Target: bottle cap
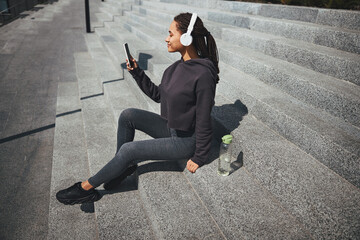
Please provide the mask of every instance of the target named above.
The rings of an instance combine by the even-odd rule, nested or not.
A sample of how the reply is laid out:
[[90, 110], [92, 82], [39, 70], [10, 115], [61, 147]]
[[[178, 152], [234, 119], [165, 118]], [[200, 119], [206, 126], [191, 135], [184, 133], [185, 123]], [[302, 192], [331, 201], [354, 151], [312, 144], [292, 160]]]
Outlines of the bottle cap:
[[228, 144], [230, 144], [231, 143], [233, 138], [232, 135], [226, 135], [222, 137], [222, 139], [223, 143]]

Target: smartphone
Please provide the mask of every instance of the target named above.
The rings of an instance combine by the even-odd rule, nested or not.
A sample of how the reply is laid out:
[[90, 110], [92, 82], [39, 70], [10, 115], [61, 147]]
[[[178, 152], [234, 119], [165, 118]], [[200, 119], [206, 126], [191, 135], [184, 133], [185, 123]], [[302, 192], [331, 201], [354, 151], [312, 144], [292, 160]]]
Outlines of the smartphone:
[[129, 50], [128, 45], [127, 43], [122, 44], [124, 45], [124, 47], [126, 58], [127, 59], [129, 63], [131, 68], [135, 67], [134, 66], [134, 64], [132, 60], [131, 60], [132, 58]]

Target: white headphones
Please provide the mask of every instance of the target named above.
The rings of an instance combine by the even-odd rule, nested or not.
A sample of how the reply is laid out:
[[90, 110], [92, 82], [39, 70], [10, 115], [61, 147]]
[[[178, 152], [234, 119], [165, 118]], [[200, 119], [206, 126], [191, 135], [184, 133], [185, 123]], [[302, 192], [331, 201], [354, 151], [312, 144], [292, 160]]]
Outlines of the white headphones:
[[191, 33], [195, 24], [197, 17], [197, 13], [193, 13], [191, 19], [190, 23], [188, 27], [187, 32], [181, 35], [180, 41], [183, 46], [188, 46], [192, 43], [193, 37], [192, 39]]

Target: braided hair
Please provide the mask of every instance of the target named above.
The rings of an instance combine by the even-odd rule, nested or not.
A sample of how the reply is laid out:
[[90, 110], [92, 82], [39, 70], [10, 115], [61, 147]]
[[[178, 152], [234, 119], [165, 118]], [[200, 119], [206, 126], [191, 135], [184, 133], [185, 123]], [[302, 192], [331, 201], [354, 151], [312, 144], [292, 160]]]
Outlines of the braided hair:
[[[218, 64], [219, 60], [218, 56], [218, 52], [215, 40], [209, 31], [205, 28], [203, 23], [201, 19], [197, 16], [194, 26], [193, 30], [191, 34], [193, 38], [193, 42], [192, 43], [196, 50], [198, 54], [201, 58], [206, 58], [210, 59], [213, 63], [216, 69], [218, 74], [220, 72]], [[188, 13], [182, 13], [174, 17], [174, 20], [177, 24], [177, 29], [182, 33], [186, 33], [189, 24], [191, 19], [192, 14], [187, 12]], [[217, 84], [219, 81], [219, 76], [217, 76]]]

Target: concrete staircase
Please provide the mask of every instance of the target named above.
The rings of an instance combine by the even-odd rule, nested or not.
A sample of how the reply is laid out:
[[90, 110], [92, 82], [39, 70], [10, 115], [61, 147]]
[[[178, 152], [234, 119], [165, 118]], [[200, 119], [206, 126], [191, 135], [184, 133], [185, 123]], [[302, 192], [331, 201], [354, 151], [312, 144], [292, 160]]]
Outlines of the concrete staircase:
[[[95, 33], [85, 35], [88, 51], [74, 53], [78, 82], [59, 84], [54, 152], [48, 239], [352, 239], [359, 239], [360, 233], [360, 129], [360, 56], [359, 24], [360, 14], [356, 12], [224, 1], [165, 0], [149, 1], [130, 0], [124, 1], [106, 0], [98, 10]], [[159, 105], [144, 96], [125, 68], [125, 59], [122, 44], [128, 42], [132, 53], [150, 78], [158, 84], [165, 69], [173, 62], [180, 58], [180, 54], [169, 54], [164, 43], [170, 23], [176, 14], [187, 11], [197, 12], [216, 39], [220, 56], [220, 81], [217, 86], [216, 105], [213, 110], [216, 140], [214, 139], [209, 163], [192, 175], [185, 168], [186, 160], [175, 163], [148, 161], [141, 164], [138, 170], [114, 191], [99, 190], [103, 196], [99, 202], [77, 206], [65, 206], [57, 203], [54, 196], [57, 191], [78, 181], [84, 180], [95, 173], [112, 158], [115, 153], [117, 119], [123, 109], [133, 107], [159, 112]], [[242, 167], [236, 170], [227, 178], [216, 175], [219, 141], [219, 136], [230, 132], [235, 136], [234, 157]], [[136, 140], [149, 138], [140, 132], [136, 132]]]

